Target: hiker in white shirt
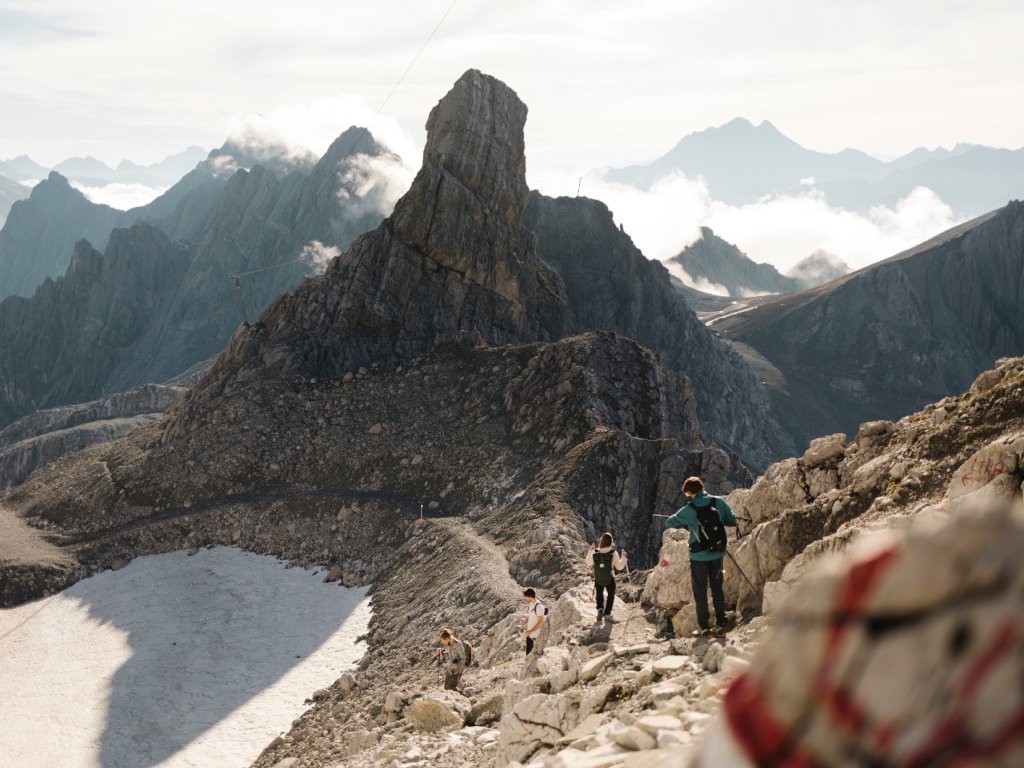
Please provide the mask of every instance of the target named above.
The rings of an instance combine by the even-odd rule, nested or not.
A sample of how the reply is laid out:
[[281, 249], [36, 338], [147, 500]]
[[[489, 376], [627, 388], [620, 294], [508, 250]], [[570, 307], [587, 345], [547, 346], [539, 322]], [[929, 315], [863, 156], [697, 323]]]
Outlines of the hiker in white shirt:
[[526, 639], [526, 655], [531, 652], [535, 643], [535, 637], [542, 627], [546, 617], [547, 609], [537, 598], [534, 589], [528, 588], [523, 591], [524, 599], [528, 602], [527, 616], [516, 628], [522, 631]]
[[[598, 545], [592, 545], [586, 557], [587, 564], [592, 567], [595, 581], [595, 592], [597, 611], [597, 621], [606, 620], [612, 620], [610, 616], [614, 601], [616, 586], [614, 571], [628, 568], [628, 556], [625, 548], [619, 553], [615, 551], [613, 538], [610, 532], [606, 532], [601, 537]], [[607, 590], [607, 604], [605, 600], [605, 594]]]

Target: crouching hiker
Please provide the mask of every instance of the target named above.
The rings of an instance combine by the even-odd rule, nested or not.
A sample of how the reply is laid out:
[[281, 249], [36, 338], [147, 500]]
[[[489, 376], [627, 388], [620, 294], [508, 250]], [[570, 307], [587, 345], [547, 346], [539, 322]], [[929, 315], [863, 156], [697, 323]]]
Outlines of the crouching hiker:
[[724, 526], [737, 526], [737, 521], [725, 499], [708, 495], [701, 480], [697, 477], [689, 477], [680, 488], [688, 500], [685, 505], [665, 521], [664, 525], [669, 528], [685, 527], [689, 529], [689, 540], [691, 580], [697, 620], [701, 635], [711, 633], [707, 593], [710, 586], [718, 629], [723, 630], [727, 628], [723, 582], [723, 561], [727, 544], [727, 535]]
[[468, 663], [469, 657], [466, 643], [460, 640], [447, 628], [442, 628], [440, 635], [440, 641], [444, 647], [438, 650], [438, 654], [446, 656], [445, 665], [444, 690], [457, 690], [463, 673]]
[[535, 637], [542, 627], [547, 615], [547, 608], [537, 599], [535, 590], [531, 588], [526, 588], [523, 593], [524, 598], [528, 604], [526, 617], [517, 627], [523, 634], [526, 640], [526, 655], [531, 652], [535, 643]]
[[[595, 585], [595, 594], [597, 610], [597, 621], [604, 619], [610, 620], [616, 592], [616, 583], [613, 571], [625, 569], [628, 563], [626, 549], [622, 549], [621, 553], [615, 551], [613, 539], [611, 532], [606, 532], [601, 537], [597, 546], [592, 545], [586, 557], [586, 562], [593, 570]], [[605, 594], [607, 590], [607, 602], [605, 602]]]

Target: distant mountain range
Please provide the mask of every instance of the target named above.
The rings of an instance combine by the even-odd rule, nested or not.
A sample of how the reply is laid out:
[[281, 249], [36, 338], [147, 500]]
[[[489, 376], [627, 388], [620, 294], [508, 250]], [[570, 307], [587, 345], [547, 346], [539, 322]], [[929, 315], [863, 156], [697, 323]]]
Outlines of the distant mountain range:
[[142, 166], [124, 158], [114, 169], [92, 156], [70, 158], [59, 163], [52, 168], [46, 168], [24, 155], [6, 160], [0, 160], [0, 228], [4, 224], [14, 202], [28, 197], [34, 184], [47, 178], [53, 170], [65, 178], [86, 187], [101, 187], [111, 184], [138, 184], [158, 189], [170, 187], [195, 168], [197, 164], [207, 159], [207, 151], [194, 146], [154, 163]]
[[[48, 269], [64, 268], [56, 280], [46, 275], [30, 297], [10, 296], [0, 303], [0, 426], [40, 408], [87, 401], [146, 382], [162, 381], [219, 352], [241, 323], [240, 298], [253, 319], [271, 300], [323, 266], [297, 259], [312, 242], [328, 256], [380, 221], [382, 212], [362, 197], [366, 180], [356, 171], [361, 157], [389, 155], [365, 129], [351, 128], [338, 138], [324, 156], [312, 164], [290, 157], [275, 165], [292, 169], [283, 174], [256, 163], [238, 146], [227, 144], [150, 205], [125, 213], [91, 203], [55, 172], [34, 188], [30, 199], [16, 203], [0, 236], [0, 284], [25, 287], [33, 283], [30, 274], [45, 260]], [[241, 296], [226, 276], [274, 267], [242, 279]]]
[[991, 368], [997, 358], [1021, 354], [1024, 343], [1024, 203], [1015, 202], [941, 234], [909, 250], [827, 284], [795, 294], [780, 297], [712, 323], [712, 329], [735, 344], [762, 377], [787, 428], [798, 446], [818, 435], [841, 431], [852, 435], [860, 422], [881, 418], [896, 419], [946, 395], [966, 389], [980, 372]]
[[695, 287], [706, 292], [723, 293], [731, 297], [748, 297], [757, 295], [790, 293], [821, 284], [845, 275], [851, 270], [842, 260], [821, 250], [800, 261], [784, 275], [769, 263], [756, 263], [736, 246], [719, 237], [709, 227], [701, 227], [701, 238], [686, 247], [669, 261], [687, 273]]
[[114, 168], [91, 156], [69, 158], [50, 168], [41, 165], [24, 155], [7, 160], [0, 160], [0, 175], [17, 182], [39, 181], [47, 177], [51, 171], [56, 171], [66, 178], [87, 186], [103, 186], [110, 183], [141, 184], [154, 187], [167, 187], [173, 185], [199, 163], [207, 159], [208, 151], [196, 146], [192, 146], [155, 163], [141, 165], [127, 159], [123, 160]]
[[744, 118], [736, 118], [728, 123], [687, 135], [671, 151], [649, 163], [606, 171], [607, 180], [645, 188], [669, 174], [681, 172], [691, 179], [703, 177], [713, 198], [734, 205], [748, 204], [768, 195], [799, 194], [813, 187], [825, 193], [830, 204], [861, 212], [877, 205], [894, 205], [919, 185], [934, 190], [960, 216], [976, 215], [1004, 205], [1007, 200], [1024, 196], [1024, 149], [1011, 150], [961, 143], [951, 150], [919, 148], [888, 163], [852, 148], [834, 154], [807, 149], [783, 134], [767, 120], [756, 126]]

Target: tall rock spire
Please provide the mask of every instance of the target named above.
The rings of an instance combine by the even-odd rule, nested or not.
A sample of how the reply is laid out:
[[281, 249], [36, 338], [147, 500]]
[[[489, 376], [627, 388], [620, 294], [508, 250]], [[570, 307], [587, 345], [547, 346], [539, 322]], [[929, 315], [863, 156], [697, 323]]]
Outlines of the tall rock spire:
[[399, 363], [427, 352], [442, 336], [457, 331], [476, 332], [493, 345], [560, 338], [565, 326], [565, 297], [559, 277], [537, 255], [535, 238], [521, 223], [529, 195], [525, 177], [524, 128], [527, 108], [512, 90], [494, 78], [470, 69], [430, 113], [423, 166], [390, 217], [333, 262], [323, 276], [307, 282], [272, 305], [253, 329], [242, 328], [212, 372], [206, 386], [215, 386], [243, 368], [250, 372], [242, 377], [289, 372], [328, 377], [376, 361]]

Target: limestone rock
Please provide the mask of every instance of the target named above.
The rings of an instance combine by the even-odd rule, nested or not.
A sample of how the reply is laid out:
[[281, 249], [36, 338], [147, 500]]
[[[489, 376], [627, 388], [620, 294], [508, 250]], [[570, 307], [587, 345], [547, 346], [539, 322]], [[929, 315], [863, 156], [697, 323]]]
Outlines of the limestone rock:
[[946, 492], [947, 497], [952, 500], [973, 492], [1004, 475], [1012, 476], [1018, 474], [1024, 454], [1024, 434], [1016, 433], [1000, 438], [976, 452], [955, 472]]
[[465, 724], [472, 707], [468, 699], [461, 694], [451, 691], [440, 691], [427, 694], [411, 702], [406, 708], [404, 714], [406, 719], [419, 731], [434, 732], [453, 727], [460, 727]]
[[843, 456], [845, 448], [845, 434], [838, 433], [812, 440], [809, 447], [803, 455], [802, 461], [805, 468], [811, 469], [826, 463], [835, 461]]

